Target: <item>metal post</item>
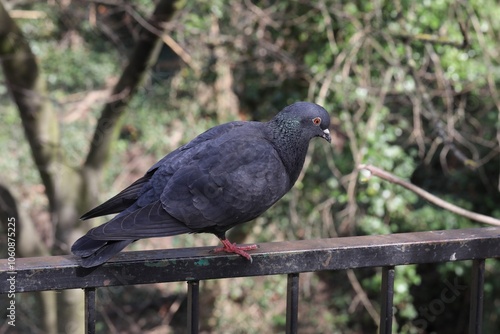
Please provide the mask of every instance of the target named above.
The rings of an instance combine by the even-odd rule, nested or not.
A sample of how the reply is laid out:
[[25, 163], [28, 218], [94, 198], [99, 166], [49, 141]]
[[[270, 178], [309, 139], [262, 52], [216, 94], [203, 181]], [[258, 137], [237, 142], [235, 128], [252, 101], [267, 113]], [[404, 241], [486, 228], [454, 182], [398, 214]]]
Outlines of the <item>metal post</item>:
[[382, 298], [381, 302], [380, 325], [380, 334], [387, 334], [392, 333], [393, 306], [394, 285], [394, 281], [395, 273], [394, 266], [387, 267], [382, 267], [382, 281], [381, 292]]
[[484, 292], [484, 281], [485, 263], [485, 259], [477, 259], [473, 261], [473, 271], [472, 275], [470, 304], [469, 327], [469, 334], [478, 334], [482, 333], [483, 306]]
[[85, 332], [88, 334], [95, 334], [96, 314], [96, 288], [84, 288], [85, 310]]
[[299, 273], [293, 273], [288, 275], [287, 286], [287, 300], [286, 323], [286, 334], [296, 334], [298, 330], [298, 310], [299, 288]]
[[187, 326], [188, 328], [188, 333], [195, 334], [199, 333], [199, 282], [197, 279], [192, 281], [188, 281], [188, 322]]

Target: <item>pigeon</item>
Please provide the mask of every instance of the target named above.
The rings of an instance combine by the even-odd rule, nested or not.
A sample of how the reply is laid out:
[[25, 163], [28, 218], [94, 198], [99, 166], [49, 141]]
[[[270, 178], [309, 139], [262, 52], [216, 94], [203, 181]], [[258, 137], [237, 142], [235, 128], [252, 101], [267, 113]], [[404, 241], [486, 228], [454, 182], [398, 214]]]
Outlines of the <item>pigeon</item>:
[[226, 231], [239, 224], [253, 220], [266, 211], [292, 188], [302, 170], [310, 140], [317, 136], [331, 142], [329, 129], [330, 117], [326, 110], [317, 104], [306, 102], [297, 102], [286, 107], [268, 122], [244, 121], [235, 121], [213, 127], [167, 155], [148, 170], [145, 175], [112, 198], [84, 214], [80, 219], [84, 220], [100, 216], [118, 213], [114, 218], [103, 224], [90, 230], [73, 244], [71, 250], [73, 254], [81, 258], [78, 265], [88, 268], [101, 265], [134, 241], [144, 238], [177, 235], [187, 233], [213, 233], [221, 240], [223, 247], [213, 250], [238, 254], [251, 261], [251, 257], [246, 251], [257, 249], [257, 245], [239, 246], [230, 242], [225, 235]]

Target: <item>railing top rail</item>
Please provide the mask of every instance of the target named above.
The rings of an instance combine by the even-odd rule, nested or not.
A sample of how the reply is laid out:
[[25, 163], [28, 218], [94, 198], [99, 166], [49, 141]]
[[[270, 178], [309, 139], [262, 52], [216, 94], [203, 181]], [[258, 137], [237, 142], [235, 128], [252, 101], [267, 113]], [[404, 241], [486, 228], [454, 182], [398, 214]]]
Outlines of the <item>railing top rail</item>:
[[[431, 263], [500, 257], [500, 228], [496, 227], [392, 234], [388, 235], [364, 236], [266, 243], [259, 244], [259, 249], [252, 252], [253, 263], [251, 263], [237, 255], [229, 254], [211, 253], [212, 247], [125, 252], [121, 253], [109, 262], [97, 268], [87, 269], [79, 267], [76, 258], [70, 255], [45, 257], [17, 258], [15, 262], [16, 292], [21, 292], [109, 286], [240, 277], [256, 276], [368, 267], [376, 267], [423, 263]], [[9, 289], [8, 277], [12, 274], [7, 259], [0, 259], [0, 293], [7, 293]]]

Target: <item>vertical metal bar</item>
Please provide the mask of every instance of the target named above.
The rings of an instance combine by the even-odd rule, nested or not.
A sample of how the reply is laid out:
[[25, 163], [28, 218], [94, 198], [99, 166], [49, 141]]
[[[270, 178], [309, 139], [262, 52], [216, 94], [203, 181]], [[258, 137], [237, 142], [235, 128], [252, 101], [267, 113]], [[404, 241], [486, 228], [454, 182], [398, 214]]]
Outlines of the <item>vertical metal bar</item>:
[[477, 333], [478, 334], [482, 332], [483, 309], [484, 289], [484, 281], [485, 263], [485, 259], [477, 259], [473, 261], [473, 268], [471, 288], [469, 326], [469, 334]]
[[199, 333], [199, 282], [197, 279], [192, 281], [188, 281], [188, 322], [187, 326], [188, 328], [188, 333], [195, 334]]
[[286, 334], [296, 334], [298, 330], [298, 311], [299, 289], [299, 273], [293, 273], [288, 275], [287, 286], [287, 299], [286, 322]]
[[88, 334], [95, 334], [96, 314], [96, 288], [84, 288], [85, 310], [85, 332]]
[[387, 267], [382, 267], [382, 281], [381, 292], [382, 298], [381, 302], [380, 325], [380, 334], [387, 334], [392, 333], [393, 306], [394, 285], [394, 281], [395, 273], [394, 266]]

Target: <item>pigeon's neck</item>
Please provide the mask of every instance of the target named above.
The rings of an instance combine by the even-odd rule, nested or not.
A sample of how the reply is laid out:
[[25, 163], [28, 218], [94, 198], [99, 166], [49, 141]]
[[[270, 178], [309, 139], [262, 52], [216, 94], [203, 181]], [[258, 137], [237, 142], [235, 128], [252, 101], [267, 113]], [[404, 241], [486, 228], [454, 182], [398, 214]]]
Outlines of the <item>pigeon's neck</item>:
[[273, 138], [273, 143], [284, 165], [290, 180], [290, 188], [295, 183], [302, 169], [308, 149], [309, 141], [302, 138], [300, 124], [294, 120], [274, 120], [270, 122], [272, 130]]

